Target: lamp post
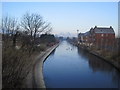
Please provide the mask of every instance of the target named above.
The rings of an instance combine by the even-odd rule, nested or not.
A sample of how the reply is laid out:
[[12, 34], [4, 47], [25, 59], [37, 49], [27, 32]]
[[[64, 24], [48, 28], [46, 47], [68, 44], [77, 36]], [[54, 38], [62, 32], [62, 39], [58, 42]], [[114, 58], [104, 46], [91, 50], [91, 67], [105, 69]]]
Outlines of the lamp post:
[[80, 30], [77, 30], [77, 36], [79, 31]]
[[78, 36], [79, 30], [77, 30], [77, 44], [79, 44], [79, 38], [78, 40], [79, 37]]

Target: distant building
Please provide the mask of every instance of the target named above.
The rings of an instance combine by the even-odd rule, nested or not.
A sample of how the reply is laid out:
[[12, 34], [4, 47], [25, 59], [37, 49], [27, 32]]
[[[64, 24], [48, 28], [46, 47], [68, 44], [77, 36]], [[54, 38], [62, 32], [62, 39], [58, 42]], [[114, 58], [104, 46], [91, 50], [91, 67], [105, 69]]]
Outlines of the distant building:
[[83, 44], [87, 46], [89, 46], [90, 37], [89, 39], [90, 35], [90, 32], [89, 31], [85, 33], [79, 33], [78, 35], [79, 39], [78, 37], [79, 43], [79, 44]]
[[95, 26], [95, 27], [90, 29], [88, 32], [84, 33], [79, 33], [78, 38], [78, 39], [80, 43], [81, 44], [85, 44], [85, 45], [90, 47], [93, 46], [97, 47], [98, 48], [104, 48], [109, 50], [112, 49], [113, 45], [114, 46], [115, 37], [115, 33], [112, 27], [110, 25], [109, 29], [108, 27], [99, 27]]
[[79, 33], [78, 35], [78, 39], [79, 43], [83, 43], [84, 41], [84, 33]]

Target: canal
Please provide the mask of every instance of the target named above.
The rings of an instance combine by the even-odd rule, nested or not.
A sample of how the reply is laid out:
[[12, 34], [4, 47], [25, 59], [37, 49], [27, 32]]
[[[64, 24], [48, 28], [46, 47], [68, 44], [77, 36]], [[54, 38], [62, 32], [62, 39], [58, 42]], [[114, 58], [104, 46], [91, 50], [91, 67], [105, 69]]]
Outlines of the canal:
[[46, 60], [44, 63], [43, 72], [46, 88], [117, 88], [119, 87], [120, 89], [120, 72], [119, 72], [111, 65], [107, 63], [99, 58], [84, 51], [77, 47], [70, 44], [66, 41], [62, 41], [60, 44], [51, 54]]

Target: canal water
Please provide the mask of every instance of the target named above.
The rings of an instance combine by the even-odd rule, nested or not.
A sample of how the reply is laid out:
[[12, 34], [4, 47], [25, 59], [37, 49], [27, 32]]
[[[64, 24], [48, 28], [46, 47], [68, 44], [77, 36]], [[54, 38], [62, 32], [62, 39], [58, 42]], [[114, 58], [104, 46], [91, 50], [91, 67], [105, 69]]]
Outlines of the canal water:
[[45, 84], [47, 88], [117, 88], [119, 87], [120, 89], [120, 72], [119, 72], [111, 65], [107, 63], [99, 58], [84, 51], [77, 47], [70, 44], [66, 41], [63, 41], [51, 54], [46, 60], [44, 63], [43, 72], [44, 76]]

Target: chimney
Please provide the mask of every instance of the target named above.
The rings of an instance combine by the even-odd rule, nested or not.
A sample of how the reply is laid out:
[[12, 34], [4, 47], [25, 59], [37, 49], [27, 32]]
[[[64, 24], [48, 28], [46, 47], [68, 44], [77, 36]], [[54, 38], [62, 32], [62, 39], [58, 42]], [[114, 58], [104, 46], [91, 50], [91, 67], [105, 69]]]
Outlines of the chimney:
[[97, 26], [94, 27], [97, 28]]

